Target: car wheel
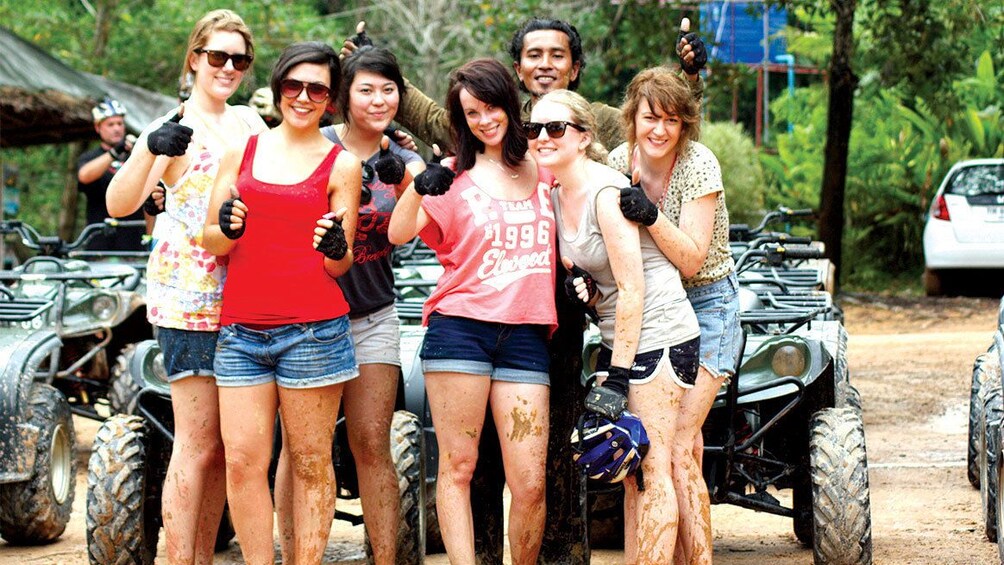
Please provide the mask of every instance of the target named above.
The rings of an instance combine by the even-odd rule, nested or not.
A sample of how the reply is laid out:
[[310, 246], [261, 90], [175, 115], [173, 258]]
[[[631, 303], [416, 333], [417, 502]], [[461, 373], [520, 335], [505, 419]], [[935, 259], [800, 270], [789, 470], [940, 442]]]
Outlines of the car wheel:
[[27, 481], [5, 484], [0, 490], [0, 536], [12, 544], [35, 545], [54, 541], [63, 533], [70, 518], [76, 482], [77, 464], [74, 427], [68, 402], [61, 392], [46, 384], [37, 383], [32, 386], [29, 404], [28, 423], [39, 430], [35, 450], [35, 462], [31, 477]]
[[868, 565], [872, 563], [872, 545], [869, 486], [863, 424], [859, 413], [850, 408], [827, 408], [816, 413], [811, 421], [809, 452], [813, 518], [813, 531], [812, 540], [815, 563], [834, 563]]
[[938, 271], [925, 268], [922, 278], [923, 285], [927, 296], [940, 296], [944, 294], [946, 290], [945, 285], [945, 278], [944, 274]]
[[158, 496], [150, 497], [152, 485], [148, 484], [149, 474], [149, 438], [146, 423], [142, 417], [128, 415], [113, 415], [104, 422], [96, 434], [88, 467], [88, 495], [86, 509], [86, 536], [90, 565], [153, 565], [156, 552], [160, 526]]

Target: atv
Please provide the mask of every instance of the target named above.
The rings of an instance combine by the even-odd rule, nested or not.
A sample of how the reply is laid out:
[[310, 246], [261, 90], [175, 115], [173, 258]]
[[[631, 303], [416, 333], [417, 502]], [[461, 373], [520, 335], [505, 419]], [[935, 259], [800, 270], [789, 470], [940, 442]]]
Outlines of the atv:
[[[870, 503], [864, 433], [859, 396], [850, 383], [846, 360], [846, 334], [841, 323], [829, 316], [830, 301], [809, 301], [803, 305], [787, 304], [781, 307], [749, 297], [751, 290], [741, 288], [744, 347], [735, 376], [719, 393], [704, 425], [704, 473], [712, 504], [726, 503], [792, 518], [796, 538], [813, 548], [815, 563], [869, 564], [872, 560]], [[623, 547], [622, 487], [589, 484], [590, 540], [593, 547]], [[736, 268], [741, 271], [748, 260], [761, 259], [767, 261], [815, 259], [821, 255], [817, 248], [776, 247], [747, 252]], [[591, 378], [600, 341], [595, 330], [587, 336], [583, 356], [583, 379]], [[792, 505], [782, 504], [774, 494], [781, 489], [791, 489]]]
[[95, 233], [114, 228], [117, 222], [88, 226], [76, 241], [67, 244], [55, 238], [44, 238], [21, 221], [0, 222], [0, 235], [19, 234], [26, 246], [40, 253], [13, 270], [0, 271], [0, 319], [0, 352], [4, 359], [0, 388], [4, 392], [0, 406], [0, 525], [0, 536], [12, 544], [38, 544], [50, 542], [62, 535], [70, 516], [76, 482], [77, 460], [72, 412], [98, 418], [96, 405], [109, 401], [114, 379], [106, 361], [109, 350], [117, 356], [131, 336], [150, 336], [149, 325], [143, 334], [142, 303], [135, 291], [141, 277], [135, 269], [124, 265], [98, 265], [68, 258], [70, 252], [83, 246]]
[[57, 237], [43, 237], [29, 225], [19, 221], [7, 221], [0, 224], [0, 234], [17, 234], [24, 246], [38, 253], [13, 270], [0, 272], [0, 279], [16, 300], [43, 301], [50, 304], [41, 314], [17, 326], [9, 325], [7, 331], [16, 334], [41, 330], [54, 332], [60, 340], [58, 353], [44, 369], [52, 374], [48, 381], [68, 399], [72, 412], [92, 419], [102, 419], [110, 414], [127, 410], [139, 389], [139, 383], [123, 378], [123, 370], [137, 342], [152, 338], [152, 328], [146, 319], [143, 282], [146, 252], [114, 251], [84, 251], [84, 247], [94, 236], [123, 227], [146, 226], [144, 221], [120, 221], [109, 219], [103, 223], [86, 226], [74, 242], [65, 242]]
[[[86, 534], [90, 564], [129, 563], [148, 565], [154, 563], [160, 529], [163, 524], [161, 513], [161, 495], [174, 438], [170, 389], [159, 346], [151, 340], [138, 343], [125, 369], [129, 379], [144, 383], [128, 413], [111, 416], [103, 422], [95, 438], [88, 466], [88, 496], [86, 506]], [[391, 453], [398, 477], [401, 511], [398, 540], [398, 564], [419, 564], [423, 562], [425, 544], [423, 479], [425, 475], [422, 426], [413, 411], [414, 388], [400, 380], [390, 434]], [[354, 499], [360, 497], [355, 465], [349, 446], [344, 417], [339, 414], [332, 449], [338, 499]], [[235, 534], [229, 519], [229, 514], [225, 512], [217, 534], [217, 551], [225, 549]], [[281, 444], [281, 434], [276, 426], [270, 481], [274, 481], [275, 466]], [[357, 525], [363, 523], [363, 517], [336, 509], [334, 517]], [[419, 402], [425, 401], [423, 389]]]

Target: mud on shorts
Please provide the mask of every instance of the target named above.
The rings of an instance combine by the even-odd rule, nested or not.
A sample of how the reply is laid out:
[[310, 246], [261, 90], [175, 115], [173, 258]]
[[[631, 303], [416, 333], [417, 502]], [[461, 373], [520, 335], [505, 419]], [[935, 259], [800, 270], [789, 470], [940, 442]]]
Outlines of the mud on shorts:
[[214, 361], [218, 332], [212, 331], [199, 331], [183, 330], [157, 326], [156, 339], [161, 350], [169, 384], [190, 376], [214, 377]]
[[386, 364], [401, 367], [400, 340], [400, 321], [395, 305], [391, 304], [372, 313], [355, 318], [350, 319], [352, 336], [354, 341], [356, 361], [358, 365], [371, 364]]
[[[630, 384], [645, 384], [652, 381], [668, 361], [670, 368], [670, 375], [676, 384], [683, 388], [693, 388], [696, 382], [699, 363], [699, 353], [701, 345], [701, 338], [697, 337], [687, 341], [661, 349], [636, 354], [631, 370]], [[605, 346], [601, 346], [597, 358], [597, 374], [605, 376], [609, 368], [612, 354], [611, 350]]]
[[701, 332], [700, 355], [700, 363], [714, 378], [729, 377], [735, 373], [736, 362], [741, 356], [741, 340], [742, 332], [739, 313], [738, 282], [735, 273], [730, 273], [727, 277], [711, 283], [686, 289], [688, 298], [696, 315]]

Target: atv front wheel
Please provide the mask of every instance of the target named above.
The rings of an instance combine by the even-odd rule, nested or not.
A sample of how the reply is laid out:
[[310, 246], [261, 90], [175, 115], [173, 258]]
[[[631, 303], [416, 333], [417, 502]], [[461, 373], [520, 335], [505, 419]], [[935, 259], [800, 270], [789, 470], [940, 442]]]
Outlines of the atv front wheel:
[[118, 414], [106, 419], [95, 436], [88, 468], [88, 493], [86, 509], [86, 535], [90, 565], [153, 565], [155, 557], [160, 526], [160, 509], [155, 497], [150, 497], [149, 472], [150, 444], [146, 423], [142, 417]]
[[[400, 513], [395, 564], [418, 565], [424, 563], [426, 535], [424, 516], [424, 489], [425, 471], [424, 467], [423, 430], [417, 416], [405, 410], [395, 411], [391, 424], [390, 437], [391, 456], [395, 467], [399, 489]], [[372, 561], [372, 550], [367, 536], [365, 546], [368, 561]]]
[[994, 542], [998, 539], [997, 520], [996, 514], [999, 492], [998, 488], [997, 461], [1000, 457], [1000, 440], [999, 436], [1002, 420], [1004, 416], [1004, 404], [1000, 381], [989, 381], [984, 384], [981, 394], [983, 398], [983, 411], [980, 423], [981, 428], [980, 435], [983, 441], [979, 456], [981, 505], [983, 513], [985, 528], [985, 533], [989, 541]]
[[28, 480], [4, 485], [0, 490], [0, 536], [12, 544], [35, 545], [54, 541], [63, 533], [70, 518], [76, 483], [77, 463], [74, 428], [68, 402], [61, 392], [46, 384], [37, 383], [32, 386], [29, 404], [28, 424], [38, 428], [39, 432], [34, 448], [36, 452], [33, 473]]
[[827, 408], [816, 413], [811, 421], [809, 451], [813, 522], [812, 540], [815, 564], [838, 563], [849, 565], [868, 565], [872, 563], [872, 543], [869, 486], [864, 431], [860, 414], [851, 408]]
[[981, 449], [982, 439], [980, 435], [980, 425], [983, 407], [980, 397], [980, 391], [989, 374], [983, 368], [988, 358], [988, 354], [981, 354], [975, 360], [972, 373], [969, 403], [968, 438], [967, 461], [967, 477], [971, 485], [975, 488], [980, 488], [980, 469], [979, 460]]
[[108, 396], [111, 407], [113, 413], [132, 414], [135, 410], [136, 399], [142, 387], [141, 375], [133, 375], [130, 367], [136, 351], [136, 344], [132, 343], [123, 347], [110, 374], [109, 391]]

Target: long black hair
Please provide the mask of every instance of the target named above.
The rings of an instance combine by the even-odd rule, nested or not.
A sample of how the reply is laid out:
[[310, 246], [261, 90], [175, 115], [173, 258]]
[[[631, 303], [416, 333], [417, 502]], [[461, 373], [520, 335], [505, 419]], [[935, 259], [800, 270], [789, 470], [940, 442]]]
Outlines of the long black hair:
[[372, 46], [364, 46], [357, 49], [342, 62], [342, 86], [338, 91], [337, 106], [347, 124], [349, 120], [349, 106], [350, 90], [356, 73], [360, 71], [371, 72], [392, 81], [397, 85], [399, 96], [399, 107], [403, 103], [405, 95], [405, 83], [397, 59], [391, 51], [385, 48]]
[[484, 103], [499, 107], [505, 112], [508, 122], [502, 145], [502, 159], [505, 164], [513, 168], [519, 166], [526, 154], [528, 147], [526, 135], [522, 127], [518, 91], [514, 80], [507, 69], [494, 58], [478, 58], [467, 63], [452, 72], [446, 101], [454, 144], [457, 149], [456, 168], [458, 172], [473, 168], [477, 153], [484, 150], [484, 144], [473, 133], [468, 126], [460, 98], [460, 93], [464, 88], [473, 96]]

